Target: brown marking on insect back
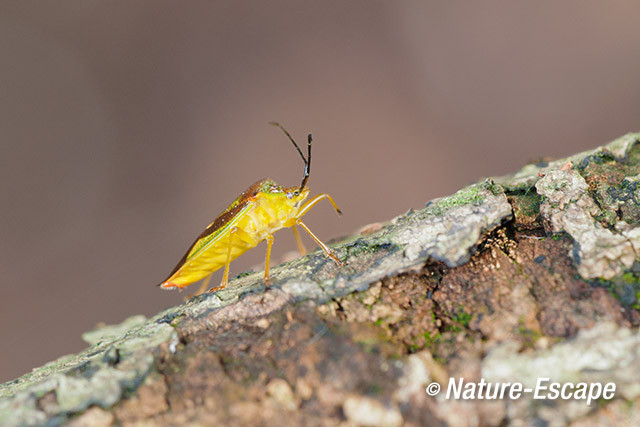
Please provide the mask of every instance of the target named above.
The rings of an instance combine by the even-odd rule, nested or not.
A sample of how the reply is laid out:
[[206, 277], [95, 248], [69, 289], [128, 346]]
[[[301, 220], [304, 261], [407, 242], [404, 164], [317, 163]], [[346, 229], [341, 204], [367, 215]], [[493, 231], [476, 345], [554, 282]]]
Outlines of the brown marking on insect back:
[[248, 203], [254, 201], [257, 195], [264, 192], [276, 192], [283, 191], [282, 188], [271, 179], [266, 178], [258, 181], [251, 186], [235, 199], [233, 203], [210, 224], [207, 227], [195, 240], [165, 280], [156, 286], [161, 286], [179, 270], [185, 263], [189, 255], [197, 243], [202, 239], [214, 233], [225, 226], [241, 211], [245, 208]]

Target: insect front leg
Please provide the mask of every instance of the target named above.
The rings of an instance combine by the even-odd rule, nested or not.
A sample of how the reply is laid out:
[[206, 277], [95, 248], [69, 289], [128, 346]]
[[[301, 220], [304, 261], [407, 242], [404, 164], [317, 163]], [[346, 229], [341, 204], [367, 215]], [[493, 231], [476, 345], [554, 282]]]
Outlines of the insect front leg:
[[326, 198], [331, 203], [335, 210], [338, 215], [342, 215], [342, 211], [340, 210], [335, 202], [329, 194], [324, 193], [316, 196], [311, 199], [304, 204], [300, 209], [297, 215], [298, 218], [304, 215], [314, 206], [320, 201]]
[[339, 266], [343, 266], [344, 264], [334, 253], [328, 246], [321, 241], [319, 239], [299, 218], [296, 220], [296, 224], [301, 226], [311, 237], [322, 249], [325, 253], [328, 256], [336, 262]]

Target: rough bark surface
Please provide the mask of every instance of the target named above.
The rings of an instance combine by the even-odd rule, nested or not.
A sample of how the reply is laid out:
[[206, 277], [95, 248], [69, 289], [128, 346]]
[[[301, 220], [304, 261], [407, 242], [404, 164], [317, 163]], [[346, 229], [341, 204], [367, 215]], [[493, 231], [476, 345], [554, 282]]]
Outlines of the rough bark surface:
[[[221, 293], [199, 296], [148, 319], [140, 316], [83, 335], [91, 346], [81, 353], [63, 357], [0, 387], [0, 425], [154, 425], [158, 424], [247, 425], [497, 425], [525, 423], [640, 425], [640, 263], [640, 142], [638, 134], [629, 134], [603, 147], [553, 162], [529, 165], [513, 175], [488, 179], [385, 223], [365, 227], [357, 234], [332, 243], [345, 266], [339, 268], [319, 251], [273, 268], [272, 286], [266, 289], [258, 272], [240, 275]], [[519, 382], [532, 387], [540, 376], [559, 382], [616, 382], [615, 398], [587, 404], [583, 401], [518, 399], [480, 400], [446, 399], [444, 391], [429, 397], [424, 388], [435, 381], [445, 389], [451, 377], [469, 382]]]

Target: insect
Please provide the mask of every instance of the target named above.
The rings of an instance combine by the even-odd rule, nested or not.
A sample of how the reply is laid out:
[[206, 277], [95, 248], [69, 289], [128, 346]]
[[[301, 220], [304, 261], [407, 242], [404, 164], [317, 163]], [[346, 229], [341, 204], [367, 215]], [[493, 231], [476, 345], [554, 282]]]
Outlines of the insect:
[[265, 283], [269, 285], [269, 265], [274, 233], [283, 228], [291, 227], [300, 253], [304, 255], [306, 251], [297, 229], [299, 224], [322, 249], [324, 253], [339, 265], [344, 265], [329, 247], [321, 241], [300, 219], [304, 215], [321, 200], [327, 199], [339, 215], [343, 214], [330, 195], [322, 193], [303, 203], [309, 195], [310, 190], [306, 185], [310, 174], [312, 135], [308, 135], [308, 152], [306, 158], [288, 131], [279, 123], [271, 122], [272, 125], [279, 127], [293, 144], [304, 161], [304, 172], [300, 187], [282, 187], [270, 179], [260, 180], [246, 190], [202, 232], [166, 279], [159, 286], [164, 289], [181, 289], [208, 276], [208, 280], [204, 281], [197, 293], [202, 293], [206, 289], [211, 274], [224, 266], [224, 272], [221, 284], [208, 292], [213, 292], [225, 288], [228, 283], [230, 262], [266, 239], [267, 245], [264, 278]]

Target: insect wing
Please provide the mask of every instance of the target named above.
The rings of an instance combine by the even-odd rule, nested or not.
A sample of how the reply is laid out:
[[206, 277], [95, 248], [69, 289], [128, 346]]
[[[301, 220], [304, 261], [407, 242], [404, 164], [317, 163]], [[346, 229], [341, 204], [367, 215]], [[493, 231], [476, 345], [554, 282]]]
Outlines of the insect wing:
[[227, 232], [233, 225], [254, 203], [246, 199], [244, 202], [235, 204], [214, 220], [201, 234], [191, 246], [164, 282], [171, 282], [175, 275], [188, 275], [192, 272], [201, 271], [206, 271], [210, 263], [207, 258], [207, 250], [215, 245]]
[[210, 246], [215, 243], [219, 237], [225, 233], [233, 224], [252, 204], [252, 202], [245, 202], [247, 203], [239, 204], [226, 211], [213, 221], [196, 240], [188, 251], [186, 257], [187, 262], [198, 256], [201, 252], [206, 250]]

